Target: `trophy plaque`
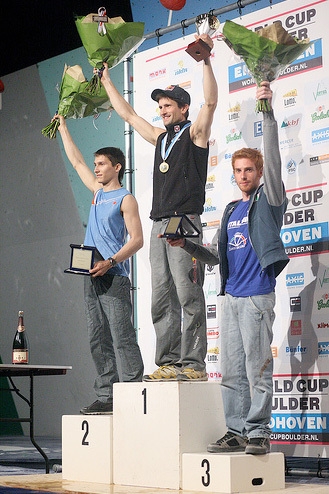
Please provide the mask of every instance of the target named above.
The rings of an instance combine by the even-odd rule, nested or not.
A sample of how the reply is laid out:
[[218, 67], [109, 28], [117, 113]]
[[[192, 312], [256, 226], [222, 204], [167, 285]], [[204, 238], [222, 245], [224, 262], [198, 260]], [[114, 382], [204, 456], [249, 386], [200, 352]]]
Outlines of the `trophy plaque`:
[[[195, 23], [197, 32], [199, 35], [203, 34], [207, 34], [210, 36], [214, 34], [218, 28], [220, 24], [219, 20], [214, 16], [210, 14], [202, 14], [198, 16], [197, 15]], [[205, 59], [209, 58], [211, 50], [210, 47], [202, 40], [200, 39], [196, 41], [189, 44], [185, 51], [193, 58], [198, 62]]]
[[71, 251], [70, 267], [63, 271], [66, 273], [84, 275], [90, 275], [89, 270], [93, 267], [95, 255], [96, 248], [94, 247], [81, 245], [71, 244], [70, 243]]
[[199, 236], [201, 232], [199, 230], [185, 214], [181, 214], [179, 215], [171, 216], [168, 220], [161, 237], [168, 238], [194, 238]]

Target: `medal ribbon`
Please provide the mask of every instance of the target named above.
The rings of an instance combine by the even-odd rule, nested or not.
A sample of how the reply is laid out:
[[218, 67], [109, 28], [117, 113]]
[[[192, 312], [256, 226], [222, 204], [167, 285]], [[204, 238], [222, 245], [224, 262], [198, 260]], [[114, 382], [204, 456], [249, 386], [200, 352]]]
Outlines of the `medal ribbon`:
[[167, 143], [168, 133], [166, 135], [162, 141], [161, 144], [161, 155], [163, 160], [165, 161], [170, 153], [174, 145], [181, 135], [185, 129], [191, 126], [191, 122], [188, 122], [175, 136], [172, 140], [167, 150], [165, 150], [166, 144]]

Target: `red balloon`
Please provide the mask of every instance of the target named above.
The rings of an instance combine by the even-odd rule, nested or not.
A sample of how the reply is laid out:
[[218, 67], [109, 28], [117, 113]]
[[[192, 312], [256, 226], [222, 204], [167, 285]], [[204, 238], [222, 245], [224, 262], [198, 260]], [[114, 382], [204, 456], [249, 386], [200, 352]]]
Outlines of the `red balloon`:
[[180, 10], [185, 6], [186, 2], [186, 0], [160, 0], [160, 3], [167, 9], [176, 11]]
[[0, 93], [2, 93], [3, 92], [5, 88], [4, 89], [4, 84], [2, 80], [0, 78]]

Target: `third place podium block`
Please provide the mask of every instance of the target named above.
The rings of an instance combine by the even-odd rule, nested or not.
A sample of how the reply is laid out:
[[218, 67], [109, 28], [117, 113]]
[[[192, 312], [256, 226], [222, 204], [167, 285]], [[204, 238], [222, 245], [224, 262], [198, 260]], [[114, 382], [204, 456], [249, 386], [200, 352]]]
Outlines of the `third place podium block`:
[[215, 493], [255, 493], [259, 491], [267, 491], [284, 489], [285, 485], [285, 476], [284, 457], [283, 453], [271, 453], [263, 455], [251, 455], [243, 453], [220, 454], [202, 453], [183, 454], [182, 467], [183, 476], [182, 483], [182, 489], [189, 491], [193, 491]]
[[206, 451], [207, 445], [223, 435], [226, 431], [220, 388], [220, 384], [216, 382], [144, 382], [140, 383], [114, 383], [113, 444], [113, 472], [114, 484], [163, 488], [180, 489], [182, 482], [182, 454]]

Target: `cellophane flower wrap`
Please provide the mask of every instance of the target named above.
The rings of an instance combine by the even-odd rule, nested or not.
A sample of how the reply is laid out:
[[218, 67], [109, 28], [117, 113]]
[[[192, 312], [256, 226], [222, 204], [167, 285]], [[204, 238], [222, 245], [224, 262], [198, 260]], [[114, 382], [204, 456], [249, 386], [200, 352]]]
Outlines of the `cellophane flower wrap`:
[[[97, 116], [102, 112], [109, 111], [112, 107], [105, 89], [101, 87], [98, 95], [91, 95], [86, 89], [89, 84], [84, 75], [82, 69], [79, 65], [71, 66], [65, 65], [59, 92], [59, 96], [58, 113], [67, 119], [68, 118], [78, 119], [90, 116]], [[51, 122], [41, 131], [44, 136], [55, 139], [60, 120], [56, 119]]]
[[[258, 86], [264, 80], [271, 82], [275, 80], [285, 68], [300, 56], [311, 44], [310, 39], [299, 40], [293, 37], [277, 22], [273, 24], [254, 32], [232, 21], [227, 20], [224, 24], [222, 31], [224, 41], [232, 50], [237, 55], [242, 58]], [[256, 112], [267, 112], [272, 109], [268, 100], [259, 100], [256, 105]]]
[[[140, 45], [144, 40], [144, 23], [140, 22], [125, 22], [121, 17], [109, 18], [104, 23], [104, 32], [98, 32], [98, 23], [92, 19], [98, 14], [88, 14], [87, 16], [81, 17], [77, 17], [75, 21], [76, 27], [91, 66], [101, 71], [104, 62], [108, 63], [109, 68], [113, 68], [125, 58], [129, 57]], [[92, 94], [98, 94], [101, 86], [100, 80], [101, 72], [93, 76], [87, 89]]]

